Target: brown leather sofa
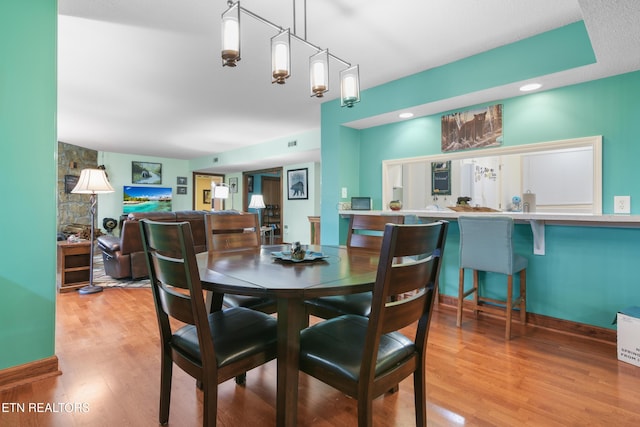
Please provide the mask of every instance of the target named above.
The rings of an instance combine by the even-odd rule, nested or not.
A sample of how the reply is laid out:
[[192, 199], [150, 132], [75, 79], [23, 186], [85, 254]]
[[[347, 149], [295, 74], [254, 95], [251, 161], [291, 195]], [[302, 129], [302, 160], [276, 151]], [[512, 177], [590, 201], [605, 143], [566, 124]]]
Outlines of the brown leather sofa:
[[190, 211], [162, 212], [144, 212], [130, 213], [122, 223], [119, 237], [108, 235], [97, 237], [98, 246], [102, 251], [104, 263], [105, 273], [110, 276], [117, 279], [126, 278], [140, 279], [149, 276], [143, 250], [138, 220], [145, 218], [155, 221], [168, 222], [177, 222], [188, 221], [191, 226], [196, 253], [207, 251], [207, 239], [205, 215], [213, 212], [207, 211]]

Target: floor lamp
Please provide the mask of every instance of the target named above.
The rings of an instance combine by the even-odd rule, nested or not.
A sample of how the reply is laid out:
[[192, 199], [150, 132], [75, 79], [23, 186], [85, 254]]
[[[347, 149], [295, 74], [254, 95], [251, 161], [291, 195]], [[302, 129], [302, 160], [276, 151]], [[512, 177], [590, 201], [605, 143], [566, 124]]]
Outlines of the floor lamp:
[[211, 185], [212, 195], [211, 199], [212, 211], [215, 210], [214, 205], [216, 199], [226, 199], [229, 197], [230, 189], [226, 184], [222, 183], [216, 183], [212, 181]]
[[71, 192], [77, 194], [90, 194], [90, 214], [91, 218], [90, 233], [90, 256], [89, 285], [79, 289], [79, 294], [90, 294], [100, 292], [104, 289], [100, 286], [95, 286], [93, 283], [94, 245], [94, 237], [96, 205], [97, 202], [96, 195], [103, 193], [110, 193], [114, 191], [107, 178], [104, 170], [100, 169], [83, 169], [77, 184]]
[[261, 195], [252, 195], [250, 201], [248, 208], [257, 210], [259, 220], [259, 224], [262, 225], [261, 216], [261, 209], [263, 209], [266, 207], [264, 201], [263, 196]]

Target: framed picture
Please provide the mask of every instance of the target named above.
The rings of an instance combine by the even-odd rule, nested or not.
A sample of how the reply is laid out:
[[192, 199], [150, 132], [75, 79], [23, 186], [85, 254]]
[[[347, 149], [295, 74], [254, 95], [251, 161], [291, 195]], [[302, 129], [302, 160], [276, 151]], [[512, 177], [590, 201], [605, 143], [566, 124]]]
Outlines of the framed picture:
[[451, 195], [451, 178], [450, 174], [451, 168], [451, 161], [444, 162], [431, 162], [432, 176], [432, 184], [431, 195]]
[[496, 104], [484, 108], [464, 111], [441, 116], [441, 148], [442, 152], [446, 152], [489, 147], [502, 145], [503, 136], [503, 108], [502, 104]]
[[209, 189], [204, 189], [203, 192], [203, 203], [207, 204], [211, 204], [211, 190]]
[[187, 187], [183, 186], [177, 186], [177, 194], [186, 195], [187, 193]]
[[132, 183], [137, 184], [162, 184], [162, 164], [159, 163], [132, 161]]
[[177, 185], [182, 186], [186, 186], [187, 184], [187, 177], [177, 177]]
[[253, 191], [253, 175], [248, 175], [247, 178], [247, 191], [248, 193], [252, 193]]
[[230, 193], [238, 193], [238, 179], [237, 177], [235, 178], [231, 178], [229, 179], [229, 183]]
[[287, 173], [288, 200], [304, 199], [308, 199], [308, 168], [299, 169], [289, 170]]
[[65, 175], [64, 178], [64, 192], [68, 194], [68, 193], [72, 193], [71, 192], [77, 183], [79, 179], [79, 176], [75, 175]]

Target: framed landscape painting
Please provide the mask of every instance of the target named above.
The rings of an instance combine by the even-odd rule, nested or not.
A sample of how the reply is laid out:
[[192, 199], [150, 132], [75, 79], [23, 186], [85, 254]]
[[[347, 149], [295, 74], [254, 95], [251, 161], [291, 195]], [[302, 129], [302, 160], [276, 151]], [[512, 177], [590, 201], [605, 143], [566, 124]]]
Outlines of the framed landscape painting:
[[308, 199], [308, 171], [307, 167], [302, 169], [297, 169], [287, 171], [287, 178], [288, 198], [289, 200], [304, 199]]
[[162, 164], [159, 163], [132, 161], [132, 184], [162, 184]]

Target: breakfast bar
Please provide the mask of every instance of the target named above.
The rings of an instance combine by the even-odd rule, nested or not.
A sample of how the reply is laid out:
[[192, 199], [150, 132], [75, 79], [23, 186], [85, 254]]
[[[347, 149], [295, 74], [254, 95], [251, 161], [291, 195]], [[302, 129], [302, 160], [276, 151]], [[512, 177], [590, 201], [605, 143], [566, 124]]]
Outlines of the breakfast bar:
[[480, 216], [497, 215], [505, 215], [513, 218], [516, 223], [528, 223], [531, 227], [533, 238], [533, 254], [538, 255], [545, 255], [545, 225], [559, 225], [601, 227], [634, 228], [640, 227], [640, 215], [603, 215], [568, 213], [551, 213], [537, 212], [531, 213], [504, 211], [496, 212], [460, 212], [447, 209], [437, 210], [400, 210], [396, 211], [386, 210], [373, 210], [369, 211], [353, 210], [343, 210], [338, 212], [344, 217], [352, 215], [397, 215], [414, 216], [423, 220], [438, 220], [442, 219], [455, 221], [460, 215], [476, 215]]

